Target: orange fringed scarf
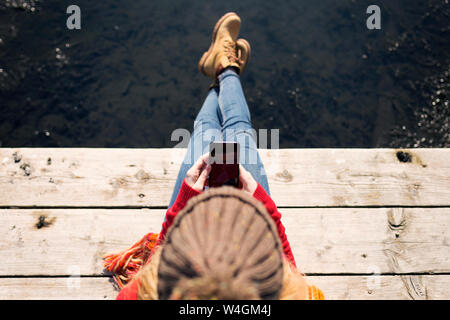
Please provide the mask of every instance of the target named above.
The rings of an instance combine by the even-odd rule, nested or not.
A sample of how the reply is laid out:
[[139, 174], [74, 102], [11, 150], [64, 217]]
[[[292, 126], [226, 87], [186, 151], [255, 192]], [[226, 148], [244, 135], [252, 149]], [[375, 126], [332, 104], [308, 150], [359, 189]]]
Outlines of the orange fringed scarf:
[[137, 242], [130, 248], [119, 253], [114, 254], [110, 254], [104, 257], [104, 268], [112, 273], [115, 281], [121, 289], [129, 282], [132, 280], [135, 275], [146, 262], [151, 253], [152, 249], [156, 246], [159, 235], [158, 233], [147, 233], [142, 239]]
[[325, 300], [323, 292], [318, 288], [313, 285], [308, 285], [308, 296], [309, 300]]

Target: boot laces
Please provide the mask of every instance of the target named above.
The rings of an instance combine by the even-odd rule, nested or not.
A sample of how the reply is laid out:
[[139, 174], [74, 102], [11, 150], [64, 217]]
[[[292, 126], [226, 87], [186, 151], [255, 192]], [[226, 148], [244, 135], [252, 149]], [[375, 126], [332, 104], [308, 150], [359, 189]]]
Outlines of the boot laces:
[[224, 43], [224, 51], [229, 61], [233, 63], [234, 62], [241, 66], [242, 64], [243, 66], [244, 62], [242, 58], [242, 51], [234, 42], [229, 40], [225, 40]]

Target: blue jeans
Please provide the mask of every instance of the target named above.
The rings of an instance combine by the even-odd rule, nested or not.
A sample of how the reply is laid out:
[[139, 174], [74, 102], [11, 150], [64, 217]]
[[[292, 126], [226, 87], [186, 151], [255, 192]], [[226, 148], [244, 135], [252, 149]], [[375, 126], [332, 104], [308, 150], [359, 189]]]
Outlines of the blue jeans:
[[237, 141], [240, 146], [240, 163], [266, 191], [270, 195], [268, 182], [264, 167], [257, 150], [255, 130], [252, 128], [249, 109], [245, 99], [239, 77], [233, 70], [228, 69], [219, 75], [219, 88], [211, 88], [204, 103], [194, 122], [194, 129], [189, 142], [185, 158], [180, 168], [169, 206], [170, 208], [175, 201], [187, 172], [201, 155], [209, 152], [209, 146], [212, 141]]

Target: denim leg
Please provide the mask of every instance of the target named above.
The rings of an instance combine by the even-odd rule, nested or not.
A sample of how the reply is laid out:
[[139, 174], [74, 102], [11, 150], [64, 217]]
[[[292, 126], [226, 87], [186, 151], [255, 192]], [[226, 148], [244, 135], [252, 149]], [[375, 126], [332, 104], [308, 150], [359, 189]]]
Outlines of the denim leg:
[[235, 71], [228, 69], [219, 76], [219, 83], [220, 87], [219, 96], [219, 105], [222, 116], [222, 129], [225, 141], [237, 141], [240, 145], [240, 162], [246, 170], [250, 172], [254, 178], [264, 189], [270, 195], [269, 185], [263, 164], [257, 151], [256, 138], [256, 132], [252, 127], [249, 109], [242, 88], [239, 77]]
[[169, 205], [170, 208], [175, 201], [187, 172], [202, 154], [209, 152], [209, 146], [212, 141], [222, 140], [221, 125], [223, 119], [218, 106], [218, 88], [212, 88], [209, 92], [200, 111], [197, 116], [194, 123], [194, 130], [191, 136], [187, 149], [186, 155], [180, 168]]

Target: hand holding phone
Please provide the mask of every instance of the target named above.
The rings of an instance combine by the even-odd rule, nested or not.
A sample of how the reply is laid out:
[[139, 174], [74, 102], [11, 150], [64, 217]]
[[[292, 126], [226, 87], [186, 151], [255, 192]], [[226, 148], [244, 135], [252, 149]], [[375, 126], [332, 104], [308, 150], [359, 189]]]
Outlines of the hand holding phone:
[[239, 188], [253, 195], [255, 191], [257, 188], [258, 184], [251, 174], [251, 173], [246, 170], [242, 165], [239, 165]]
[[198, 191], [203, 191], [204, 188], [208, 179], [208, 176], [211, 170], [211, 166], [209, 163], [209, 155], [210, 154], [206, 153], [197, 160], [191, 168], [187, 171], [185, 179], [186, 182], [189, 186]]

